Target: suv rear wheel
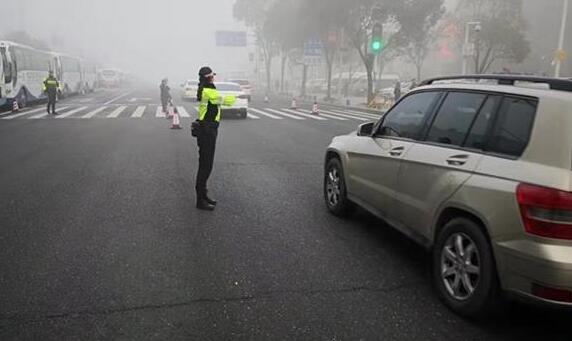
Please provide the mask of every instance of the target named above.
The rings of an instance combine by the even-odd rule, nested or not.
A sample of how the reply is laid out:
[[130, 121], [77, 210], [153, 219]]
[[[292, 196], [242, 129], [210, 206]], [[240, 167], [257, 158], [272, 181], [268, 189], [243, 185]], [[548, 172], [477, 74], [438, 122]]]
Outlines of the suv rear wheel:
[[324, 182], [324, 194], [326, 205], [330, 212], [337, 216], [343, 217], [347, 216], [351, 213], [355, 206], [347, 197], [346, 187], [343, 172], [342, 165], [339, 159], [333, 158], [328, 161], [325, 169]]
[[500, 302], [499, 287], [494, 259], [490, 245], [485, 235], [477, 223], [467, 218], [455, 218], [448, 222], [437, 237], [433, 250], [432, 262], [433, 266], [433, 281], [440, 297], [447, 306], [455, 312], [465, 316], [476, 317], [482, 316], [498, 306]]

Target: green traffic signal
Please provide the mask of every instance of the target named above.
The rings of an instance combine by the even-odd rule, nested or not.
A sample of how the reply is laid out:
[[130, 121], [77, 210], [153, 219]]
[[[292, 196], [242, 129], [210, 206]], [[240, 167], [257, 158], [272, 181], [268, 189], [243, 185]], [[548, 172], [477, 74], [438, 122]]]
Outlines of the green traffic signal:
[[379, 54], [380, 53], [385, 49], [386, 45], [382, 37], [383, 37], [383, 27], [381, 24], [377, 23], [372, 27], [371, 42], [370, 46], [371, 48], [371, 52], [375, 54]]

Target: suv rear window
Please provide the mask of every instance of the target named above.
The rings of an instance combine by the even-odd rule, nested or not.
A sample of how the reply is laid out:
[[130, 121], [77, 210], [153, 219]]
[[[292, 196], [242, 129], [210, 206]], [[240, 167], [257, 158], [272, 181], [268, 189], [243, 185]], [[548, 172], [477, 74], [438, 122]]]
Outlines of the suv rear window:
[[508, 155], [511, 156], [520, 157], [528, 144], [533, 124], [537, 106], [537, 101], [529, 99], [507, 97], [504, 98], [497, 116], [496, 122], [493, 129], [488, 150], [490, 152]]

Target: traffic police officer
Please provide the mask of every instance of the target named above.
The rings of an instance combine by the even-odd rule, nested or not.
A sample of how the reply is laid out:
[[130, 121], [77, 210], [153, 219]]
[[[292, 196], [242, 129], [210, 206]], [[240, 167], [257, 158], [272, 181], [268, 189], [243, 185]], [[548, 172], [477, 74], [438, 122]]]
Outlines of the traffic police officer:
[[199, 163], [196, 181], [197, 209], [213, 211], [217, 201], [208, 197], [207, 182], [212, 171], [214, 160], [216, 142], [221, 113], [220, 105], [231, 106], [236, 101], [235, 97], [231, 96], [227, 96], [223, 99], [219, 94], [214, 83], [214, 76], [216, 75], [210, 67], [202, 67], [199, 72], [199, 87], [197, 93], [197, 100], [201, 103], [199, 104], [198, 123], [196, 133], [197, 141], [199, 149]]
[[[53, 71], [49, 71], [48, 77], [44, 80], [43, 85], [43, 91], [47, 94], [48, 98], [47, 110], [48, 114], [57, 114], [55, 110], [56, 101], [58, 88], [59, 88], [59, 84], [58, 80], [54, 76]], [[51, 107], [51, 112], [49, 111]]]

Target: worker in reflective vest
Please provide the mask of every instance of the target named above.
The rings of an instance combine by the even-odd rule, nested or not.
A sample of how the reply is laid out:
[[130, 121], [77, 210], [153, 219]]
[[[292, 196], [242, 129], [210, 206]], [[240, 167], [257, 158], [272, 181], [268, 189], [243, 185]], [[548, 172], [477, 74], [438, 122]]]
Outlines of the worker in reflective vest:
[[219, 94], [214, 83], [214, 78], [215, 74], [210, 67], [202, 67], [199, 72], [199, 87], [197, 93], [197, 99], [200, 103], [199, 107], [198, 120], [197, 141], [199, 149], [199, 163], [196, 181], [197, 209], [213, 211], [217, 201], [208, 197], [207, 182], [212, 171], [214, 160], [216, 142], [221, 114], [221, 105], [232, 106], [237, 99], [233, 96], [226, 96], [223, 99]]
[[46, 94], [48, 98], [47, 110], [48, 114], [53, 114], [53, 115], [57, 114], [55, 110], [56, 101], [58, 88], [59, 88], [59, 84], [58, 80], [54, 76], [53, 71], [49, 71], [48, 77], [44, 80], [43, 85], [43, 90]]

